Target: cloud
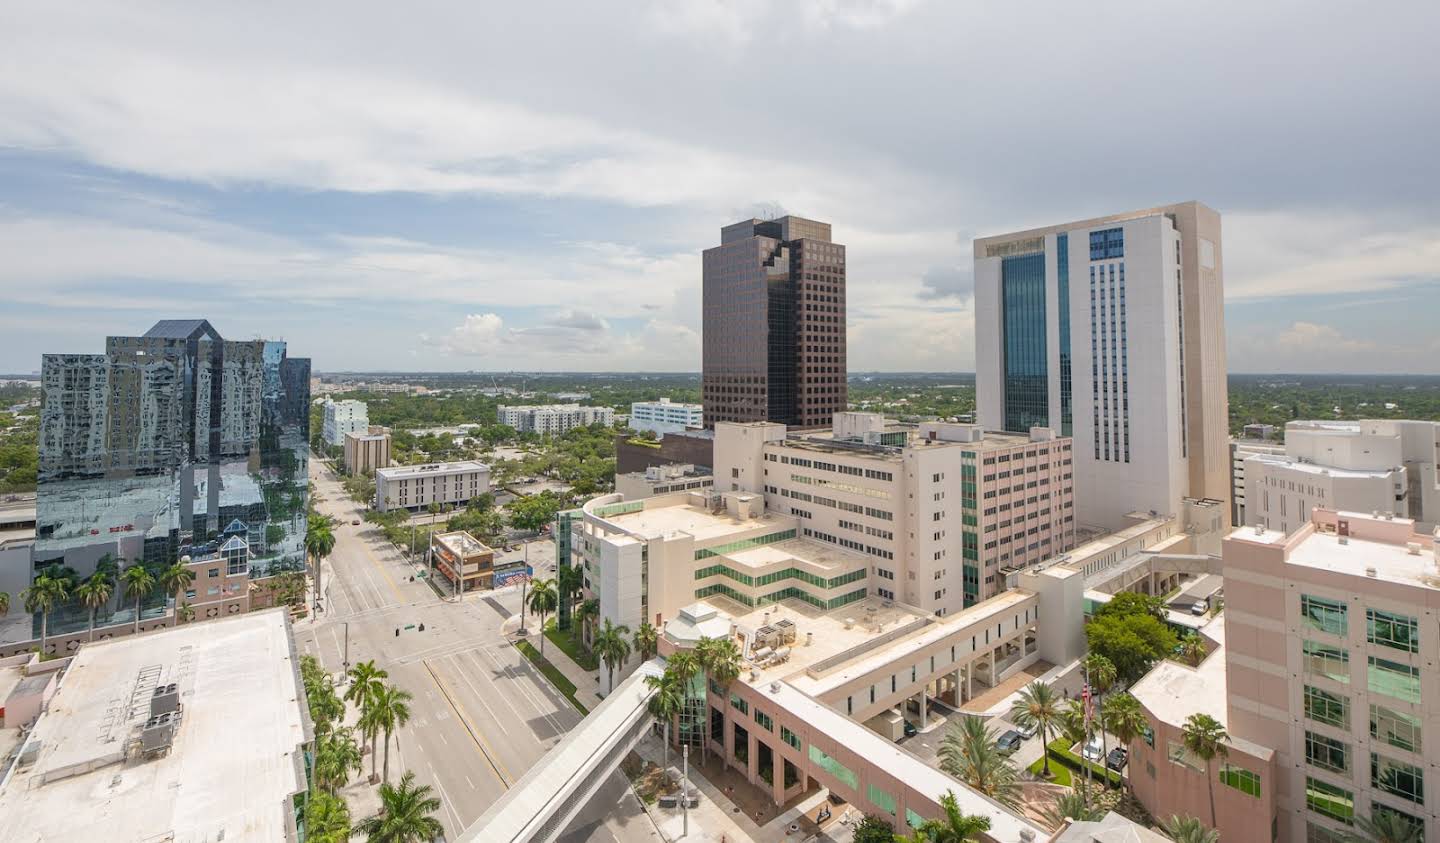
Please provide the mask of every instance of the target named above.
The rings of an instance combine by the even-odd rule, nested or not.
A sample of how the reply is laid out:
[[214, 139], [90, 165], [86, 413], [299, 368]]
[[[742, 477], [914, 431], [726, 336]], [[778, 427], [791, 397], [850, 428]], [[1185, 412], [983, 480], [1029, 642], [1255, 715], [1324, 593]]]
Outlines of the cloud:
[[931, 266], [922, 275], [920, 281], [923, 288], [919, 295], [921, 299], [967, 298], [974, 292], [973, 269], [968, 266]]
[[[539, 368], [621, 369], [661, 371], [692, 371], [698, 366], [699, 334], [685, 326], [660, 320], [648, 320], [635, 331], [616, 331], [607, 321], [588, 313], [562, 310], [529, 325], [511, 327], [496, 313], [471, 314], [439, 340], [440, 350], [453, 357], [483, 357], [494, 368], [535, 368], [525, 361], [544, 359], [548, 364]], [[422, 334], [421, 341], [428, 343], [430, 338]]]
[[[495, 353], [506, 339], [506, 331], [501, 317], [493, 313], [467, 315], [462, 323], [454, 328], [440, 340], [440, 345], [447, 353], [463, 356], [483, 356]], [[422, 334], [421, 341], [428, 341], [429, 337]]]
[[1297, 321], [1278, 336], [1277, 343], [1280, 347], [1297, 352], [1346, 352], [1367, 351], [1376, 348], [1376, 343], [1366, 340], [1357, 340], [1344, 337], [1340, 331], [1333, 326], [1301, 321]]

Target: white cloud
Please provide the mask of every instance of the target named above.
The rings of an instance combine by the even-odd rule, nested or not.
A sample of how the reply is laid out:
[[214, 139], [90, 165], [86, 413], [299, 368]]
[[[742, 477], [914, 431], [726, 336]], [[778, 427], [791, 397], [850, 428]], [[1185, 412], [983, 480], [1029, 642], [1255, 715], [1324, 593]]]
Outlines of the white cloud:
[[[562, 309], [535, 325], [509, 328], [498, 314], [471, 314], [439, 340], [439, 348], [454, 358], [482, 358], [486, 368], [535, 368], [534, 360], [544, 360], [543, 369], [690, 371], [698, 368], [699, 334], [685, 326], [661, 320], [649, 320], [637, 332], [616, 332], [608, 322], [592, 314]], [[429, 344], [430, 338], [422, 334], [421, 341]]]
[[1278, 336], [1276, 341], [1279, 346], [1290, 351], [1303, 353], [1368, 351], [1377, 347], [1373, 341], [1345, 338], [1340, 330], [1332, 326], [1297, 320]]

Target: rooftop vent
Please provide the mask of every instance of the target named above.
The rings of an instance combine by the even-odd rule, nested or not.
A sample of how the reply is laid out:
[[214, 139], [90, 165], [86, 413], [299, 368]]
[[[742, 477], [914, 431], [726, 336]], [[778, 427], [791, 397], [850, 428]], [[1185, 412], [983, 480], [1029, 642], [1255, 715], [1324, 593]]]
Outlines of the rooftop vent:
[[780, 690], [781, 684], [778, 680], [770, 682], [770, 689], [772, 693], [776, 693]]
[[1369, 566], [1365, 568], [1365, 575], [1370, 578], [1374, 578], [1377, 577], [1377, 570], [1374, 566]]
[[1414, 542], [1408, 542], [1406, 545], [1407, 551], [1409, 555], [1416, 556], [1420, 555], [1421, 551], [1421, 544]]

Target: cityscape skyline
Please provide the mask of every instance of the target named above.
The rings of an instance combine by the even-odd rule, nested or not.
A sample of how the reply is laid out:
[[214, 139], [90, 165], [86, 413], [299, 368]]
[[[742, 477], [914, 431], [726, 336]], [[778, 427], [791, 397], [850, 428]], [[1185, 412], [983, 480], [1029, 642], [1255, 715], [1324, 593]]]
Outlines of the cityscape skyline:
[[[313, 336], [317, 370], [579, 370], [700, 369], [701, 255], [718, 224], [788, 211], [830, 221], [852, 255], [847, 313], [851, 371], [973, 371], [972, 238], [1123, 208], [1201, 198], [1225, 215], [1230, 368], [1237, 372], [1437, 372], [1436, 339], [1408, 315], [1435, 296], [1440, 209], [1423, 188], [1436, 166], [1418, 139], [1435, 136], [1434, 110], [1409, 108], [1435, 85], [1435, 67], [1414, 61], [1437, 10], [1416, 4], [1404, 28], [1347, 9], [1316, 17], [1300, 43], [1283, 8], [1236, 8], [1163, 20], [1123, 8], [1104, 16], [1065, 11], [1047, 33], [1007, 9], [962, 10], [926, 3], [802, 4], [791, 28], [768, 27], [765, 6], [741, 3], [676, 10], [657, 3], [613, 16], [575, 10], [576, 27], [523, 50], [505, 33], [541, 27], [545, 9], [509, 9], [500, 26], [460, 10], [393, 20], [348, 8], [338, 31], [327, 9], [296, 10], [280, 43], [254, 23], [180, 9], [157, 28], [126, 9], [26, 8], [1, 38], [13, 69], [0, 85], [7, 120], [0, 127], [0, 242], [14, 258], [0, 272], [6, 302], [0, 371], [36, 371], [40, 353], [164, 314], [228, 311], [234, 335]], [[773, 82], [734, 73], [749, 58], [783, 53], [795, 78], [820, 78], [762, 138], [749, 129], [754, 104]], [[1126, 120], [1125, 132], [1090, 131], [1099, 122], [1079, 87], [1071, 97], [1049, 74], [1056, 61], [1075, 79], [1101, 79], [1112, 103], [1162, 103], [1149, 120]], [[499, 92], [485, 81], [515, 65], [540, 68]], [[1046, 108], [1016, 107], [1049, 88]], [[958, 93], [966, 109], [933, 109]], [[1393, 126], [1378, 142], [1364, 127]]]

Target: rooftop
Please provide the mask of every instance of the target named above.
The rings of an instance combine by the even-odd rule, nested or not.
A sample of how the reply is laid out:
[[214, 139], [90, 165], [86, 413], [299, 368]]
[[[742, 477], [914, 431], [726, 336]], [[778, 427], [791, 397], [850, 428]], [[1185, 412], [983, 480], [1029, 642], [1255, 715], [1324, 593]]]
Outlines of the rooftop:
[[464, 530], [435, 535], [434, 540], [452, 553], [463, 558], [485, 553], [493, 553], [492, 548], [477, 540]]
[[1284, 453], [1256, 453], [1246, 458], [1246, 462], [1255, 461], [1272, 465], [1285, 467], [1293, 470], [1316, 475], [1344, 478], [1385, 478], [1402, 471], [1402, 467], [1398, 466], [1375, 469], [1349, 469], [1316, 463], [1308, 459], [1297, 458]]
[[789, 434], [783, 443], [786, 447], [805, 449], [829, 453], [861, 453], [873, 458], [885, 458], [899, 462], [903, 448], [941, 448], [952, 447], [981, 452], [1005, 449], [1035, 444], [1048, 444], [1049, 440], [1032, 440], [1028, 434], [984, 430], [980, 438], [970, 441], [940, 438], [932, 439], [921, 436], [919, 425], [887, 421], [881, 433], [907, 433], [905, 446], [869, 444], [857, 439], [837, 437], [832, 430]]
[[[708, 541], [762, 527], [772, 527], [779, 530], [796, 528], [796, 523], [793, 519], [768, 513], [755, 518], [743, 519], [733, 517], [723, 510], [717, 513], [708, 509], [684, 504], [648, 506], [638, 511], [605, 516], [605, 520], [621, 529], [647, 538], [682, 533], [692, 535], [697, 542]], [[647, 499], [646, 503], [666, 501], [667, 497]]]
[[[291, 796], [307, 787], [299, 751], [310, 735], [288, 622], [283, 610], [275, 609], [81, 647], [30, 739], [41, 746], [34, 764], [17, 770], [0, 791], [0, 814], [12, 830], [24, 829], [23, 840], [178, 840], [272, 841], [285, 839]], [[148, 716], [153, 687], [176, 682], [184, 715], [170, 752], [150, 760], [126, 759], [127, 751]]]
[[868, 556], [824, 543], [798, 538], [722, 554], [726, 559], [747, 567], [760, 568], [788, 561], [805, 563], [812, 567], [831, 570], [836, 573], [846, 572], [859, 568], [867, 568], [871, 562]]
[[489, 471], [489, 466], [475, 461], [457, 461], [453, 462], [434, 463], [419, 465], [395, 466], [377, 469], [376, 474], [388, 480], [436, 474], [444, 474], [474, 471]]
[[[1341, 543], [1341, 537], [1334, 533], [1317, 530], [1306, 535], [1291, 547], [1286, 560], [1288, 564], [1406, 585], [1440, 590], [1440, 568], [1437, 564], [1434, 540], [1423, 541], [1424, 537], [1412, 536], [1413, 543], [1419, 545], [1419, 552], [1412, 554], [1406, 543], [1397, 543], [1350, 535]], [[1410, 520], [1396, 517], [1391, 521], [1411, 525]], [[1372, 518], [1367, 515], [1341, 513], [1356, 518]], [[1257, 539], [1252, 530], [1244, 539]], [[1368, 572], [1373, 569], [1374, 577]]]

